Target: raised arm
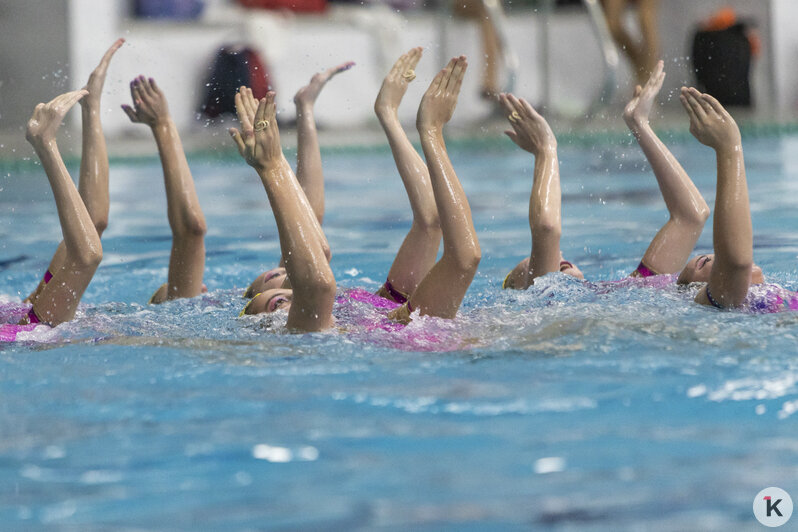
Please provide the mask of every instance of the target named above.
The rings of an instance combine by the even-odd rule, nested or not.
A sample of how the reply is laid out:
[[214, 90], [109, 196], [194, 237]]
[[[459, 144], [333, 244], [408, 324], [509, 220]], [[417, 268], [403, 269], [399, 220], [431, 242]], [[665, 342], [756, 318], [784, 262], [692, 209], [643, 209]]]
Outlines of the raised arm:
[[354, 62], [347, 62], [318, 73], [313, 76], [308, 84], [300, 89], [294, 96], [294, 102], [296, 106], [297, 126], [297, 169], [296, 176], [311, 205], [320, 225], [324, 216], [324, 182], [321, 157], [314, 114], [314, 107], [316, 99], [328, 81], [337, 74], [348, 70], [354, 66]]
[[377, 294], [402, 304], [415, 291], [421, 281], [435, 263], [441, 239], [441, 230], [435, 198], [426, 164], [411, 143], [400, 123], [398, 116], [398, 108], [410, 82], [415, 78], [415, 68], [422, 56], [422, 47], [417, 47], [410, 50], [399, 58], [385, 78], [374, 105], [374, 109], [388, 140], [396, 166], [405, 188], [413, 215], [412, 225], [397, 253], [387, 276], [386, 282]]
[[507, 276], [503, 285], [506, 288], [525, 289], [532, 284], [534, 279], [550, 272], [559, 271], [562, 258], [560, 250], [561, 224], [561, 193], [556, 138], [545, 120], [529, 103], [510, 94], [501, 94], [500, 102], [509, 119], [512, 129], [505, 132], [518, 146], [534, 155], [534, 175], [529, 204], [529, 221], [532, 238], [531, 256], [524, 260]]
[[650, 164], [669, 213], [669, 219], [653, 238], [633, 276], [646, 276], [652, 274], [669, 274], [679, 272], [685, 265], [702, 231], [710, 212], [705, 200], [680, 164], [651, 128], [649, 121], [649, 115], [665, 77], [663, 61], [659, 61], [644, 87], [637, 86], [634, 96], [624, 109], [624, 119]]
[[166, 300], [185, 297], [193, 297], [201, 293], [205, 258], [204, 236], [206, 231], [206, 222], [196, 193], [194, 184], [178, 132], [169, 112], [166, 97], [153, 79], [140, 76], [131, 81], [131, 95], [135, 106], [122, 105], [123, 109], [133, 123], [144, 123], [151, 128], [158, 148], [164, 174], [167, 203], [167, 214], [173, 237], [167, 284], [157, 291], [151, 300], [152, 303], [160, 303]]
[[418, 309], [422, 315], [429, 315], [446, 318], [454, 318], [477, 270], [481, 257], [480, 247], [466, 196], [450, 162], [443, 137], [443, 127], [452, 117], [467, 66], [466, 58], [461, 56], [452, 59], [446, 67], [437, 74], [422, 99], [417, 116], [417, 127], [426, 159], [441, 226], [443, 241], [443, 251], [441, 259], [436, 263], [424, 278], [405, 306], [392, 315], [395, 319], [406, 320], [409, 312]]
[[280, 144], [279, 132], [275, 117], [274, 92], [269, 92], [265, 98], [256, 103], [252, 98], [242, 96], [241, 90], [236, 96], [236, 106], [242, 131], [232, 128], [230, 132], [242, 156], [258, 173], [269, 198], [275, 217], [286, 269], [293, 288], [293, 299], [288, 314], [287, 327], [299, 331], [316, 331], [328, 328], [332, 325], [332, 310], [336, 288], [335, 280], [324, 252], [323, 246], [317, 235], [321, 228], [310, 204], [284, 156]]
[[[113, 55], [125, 43], [124, 39], [118, 39], [106, 52], [98, 65], [92, 72], [84, 89], [88, 91], [87, 95], [80, 100], [82, 111], [82, 152], [78, 191], [100, 237], [108, 224], [109, 204], [108, 182], [109, 166], [106, 145], [101, 122], [101, 96], [108, 68]], [[63, 240], [59, 245], [42, 280], [34, 291], [26, 299], [32, 303], [52, 276], [62, 265], [66, 255], [66, 248]]]
[[714, 262], [707, 287], [696, 296], [696, 301], [703, 304], [724, 307], [735, 307], [741, 305], [746, 297], [751, 280], [753, 260], [752, 226], [740, 131], [734, 120], [716, 99], [695, 89], [682, 87], [680, 98], [690, 118], [690, 131], [699, 141], [715, 150], [717, 162], [717, 188], [713, 226]]
[[32, 323], [40, 322], [55, 325], [72, 319], [82, 295], [93, 276], [102, 258], [102, 249], [99, 236], [83, 202], [64, 164], [56, 143], [56, 133], [68, 110], [87, 94], [85, 89], [60, 95], [48, 103], [37, 105], [27, 127], [26, 138], [34, 148], [49, 179], [56, 205], [63, 235], [64, 257], [60, 265], [52, 272], [53, 277], [41, 290], [33, 303], [33, 307], [27, 320]]

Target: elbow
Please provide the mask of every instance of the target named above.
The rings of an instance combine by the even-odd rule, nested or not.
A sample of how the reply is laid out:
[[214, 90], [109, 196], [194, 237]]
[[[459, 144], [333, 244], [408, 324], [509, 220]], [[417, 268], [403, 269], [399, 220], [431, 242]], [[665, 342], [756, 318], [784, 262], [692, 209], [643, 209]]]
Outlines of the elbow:
[[428, 233], [440, 233], [441, 229], [440, 220], [438, 215], [436, 211], [435, 214], [427, 213], [414, 219], [414, 221], [419, 227], [419, 228]]
[[319, 273], [316, 277], [310, 284], [310, 290], [320, 298], [327, 299], [334, 299], [337, 288], [336, 282], [331, 270], [328, 269], [327, 271]]
[[207, 226], [204, 217], [200, 216], [196, 216], [189, 219], [184, 226], [184, 234], [191, 236], [198, 237], [204, 237], [207, 232]]
[[200, 237], [204, 237], [207, 232], [207, 226], [206, 222], [204, 218], [200, 217], [192, 221], [188, 228], [190, 234]]
[[108, 217], [103, 217], [98, 219], [94, 220], [94, 225], [97, 232], [98, 236], [102, 236], [102, 235], [107, 228], [108, 224]]
[[457, 255], [456, 260], [457, 268], [465, 275], [469, 275], [473, 276], [477, 270], [482, 257], [481, 256], [481, 250], [478, 244], [467, 250], [464, 250]]
[[704, 201], [703, 205], [698, 206], [695, 210], [688, 215], [682, 217], [683, 221], [696, 227], [699, 231], [702, 230], [710, 216], [711, 211], [708, 205]]
[[73, 258], [73, 262], [81, 269], [96, 269], [102, 261], [103, 255], [102, 246], [98, 236], [97, 240], [85, 249], [76, 254]]
[[531, 226], [533, 238], [538, 239], [542, 238], [549, 239], [555, 239], [559, 240], [561, 236], [562, 230], [561, 224], [559, 216], [550, 216], [542, 215], [533, 220]]

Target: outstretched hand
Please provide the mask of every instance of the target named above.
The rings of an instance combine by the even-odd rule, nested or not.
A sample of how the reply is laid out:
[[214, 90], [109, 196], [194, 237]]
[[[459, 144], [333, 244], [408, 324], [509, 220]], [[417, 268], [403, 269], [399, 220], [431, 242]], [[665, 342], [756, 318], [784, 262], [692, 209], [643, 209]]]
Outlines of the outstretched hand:
[[451, 59], [447, 66], [437, 74], [422, 98], [417, 115], [417, 127], [419, 131], [440, 130], [452, 117], [456, 106], [459, 93], [467, 66], [466, 56], [462, 56]]
[[661, 59], [657, 64], [646, 83], [643, 87], [637, 86], [633, 97], [626, 106], [623, 113], [623, 117], [627, 125], [631, 130], [642, 126], [648, 123], [650, 113], [653, 105], [665, 79], [664, 63]]
[[32, 115], [27, 124], [26, 135], [26, 139], [33, 145], [37, 147], [55, 139], [56, 133], [61, 124], [66, 113], [82, 98], [88, 94], [88, 90], [81, 89], [62, 94], [56, 97], [48, 103], [40, 103], [36, 106]]
[[373, 107], [378, 116], [383, 112], [396, 113], [409, 84], [416, 78], [415, 68], [421, 58], [424, 48], [416, 47], [403, 54], [396, 62], [388, 73], [383, 82]]
[[134, 106], [122, 105], [122, 108], [133, 123], [144, 123], [152, 128], [169, 120], [170, 118], [167, 101], [165, 96], [161, 90], [156, 84], [154, 78], [147, 78], [141, 75], [132, 80], [130, 84], [131, 95]]
[[90, 75], [87, 83], [83, 88], [88, 90], [88, 96], [80, 101], [81, 105], [85, 107], [94, 104], [99, 104], [108, 68], [111, 60], [116, 51], [124, 44], [125, 39], [119, 38], [111, 45], [102, 58], [97, 66]]
[[694, 88], [681, 87], [680, 99], [690, 119], [690, 132], [703, 144], [718, 150], [732, 148], [741, 144], [741, 137], [739, 129], [733, 118], [715, 98], [708, 94], [703, 94]]
[[356, 63], [349, 61], [330, 68], [324, 71], [314, 74], [309, 83], [298, 90], [294, 97], [295, 104], [300, 105], [313, 105], [322, 89], [329, 80], [336, 75], [352, 68]]
[[268, 92], [265, 98], [259, 101], [252, 96], [252, 91], [245, 87], [241, 87], [235, 97], [236, 108], [242, 131], [231, 127], [229, 131], [241, 155], [249, 165], [258, 170], [266, 167], [283, 156], [275, 113], [274, 92]]
[[546, 121], [526, 100], [517, 98], [511, 94], [500, 94], [499, 102], [506, 113], [513, 129], [505, 131], [506, 135], [516, 144], [523, 149], [537, 156], [547, 150], [556, 149], [557, 145], [556, 137]]

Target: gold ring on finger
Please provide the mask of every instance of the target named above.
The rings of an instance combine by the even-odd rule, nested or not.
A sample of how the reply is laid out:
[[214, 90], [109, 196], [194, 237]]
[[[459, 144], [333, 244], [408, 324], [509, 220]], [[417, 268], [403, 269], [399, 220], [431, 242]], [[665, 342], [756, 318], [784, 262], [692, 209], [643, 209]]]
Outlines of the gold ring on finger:
[[403, 78], [408, 82], [409, 82], [413, 81], [416, 77], [416, 75], [413, 69], [409, 69], [403, 74]]
[[269, 126], [269, 121], [265, 120], [260, 120], [262, 121], [259, 121], [255, 124], [254, 131], [261, 131], [265, 129]]
[[508, 119], [512, 122], [517, 122], [521, 118], [520, 114], [516, 111], [514, 111], [509, 115]]

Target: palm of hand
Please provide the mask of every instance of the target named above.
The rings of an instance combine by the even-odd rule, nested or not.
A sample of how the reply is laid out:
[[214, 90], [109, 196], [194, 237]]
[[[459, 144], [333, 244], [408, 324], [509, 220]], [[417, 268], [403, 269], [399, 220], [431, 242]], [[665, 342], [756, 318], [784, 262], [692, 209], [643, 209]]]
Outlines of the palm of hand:
[[46, 141], [54, 138], [56, 133], [62, 122], [64, 117], [71, 107], [87, 93], [84, 89], [63, 94], [55, 98], [46, 104], [41, 103], [36, 106], [32, 115], [27, 124], [26, 133], [26, 138], [29, 142], [40, 141]]
[[525, 119], [515, 127], [516, 137], [514, 140], [519, 147], [536, 155], [545, 147], [556, 143], [556, 138], [547, 123], [543, 122], [542, 123], [531, 119]]
[[457, 95], [445, 90], [440, 90], [433, 92], [427, 92], [422, 99], [419, 109], [417, 122], [421, 125], [429, 127], [441, 127], [452, 118], [457, 101]]
[[393, 109], [397, 109], [407, 89], [407, 83], [396, 79], [385, 78], [375, 103], [375, 108], [388, 107]]
[[727, 114], [725, 116], [712, 113], [702, 118], [695, 117], [691, 117], [690, 130], [691, 134], [700, 142], [705, 145], [716, 149], [725, 146], [740, 144], [740, 138], [739, 129], [731, 116]]
[[158, 97], [146, 102], [141, 100], [133, 103], [135, 104], [134, 112], [137, 121], [151, 126], [156, 124], [160, 118], [168, 114], [168, 108], [165, 100], [159, 93]]

